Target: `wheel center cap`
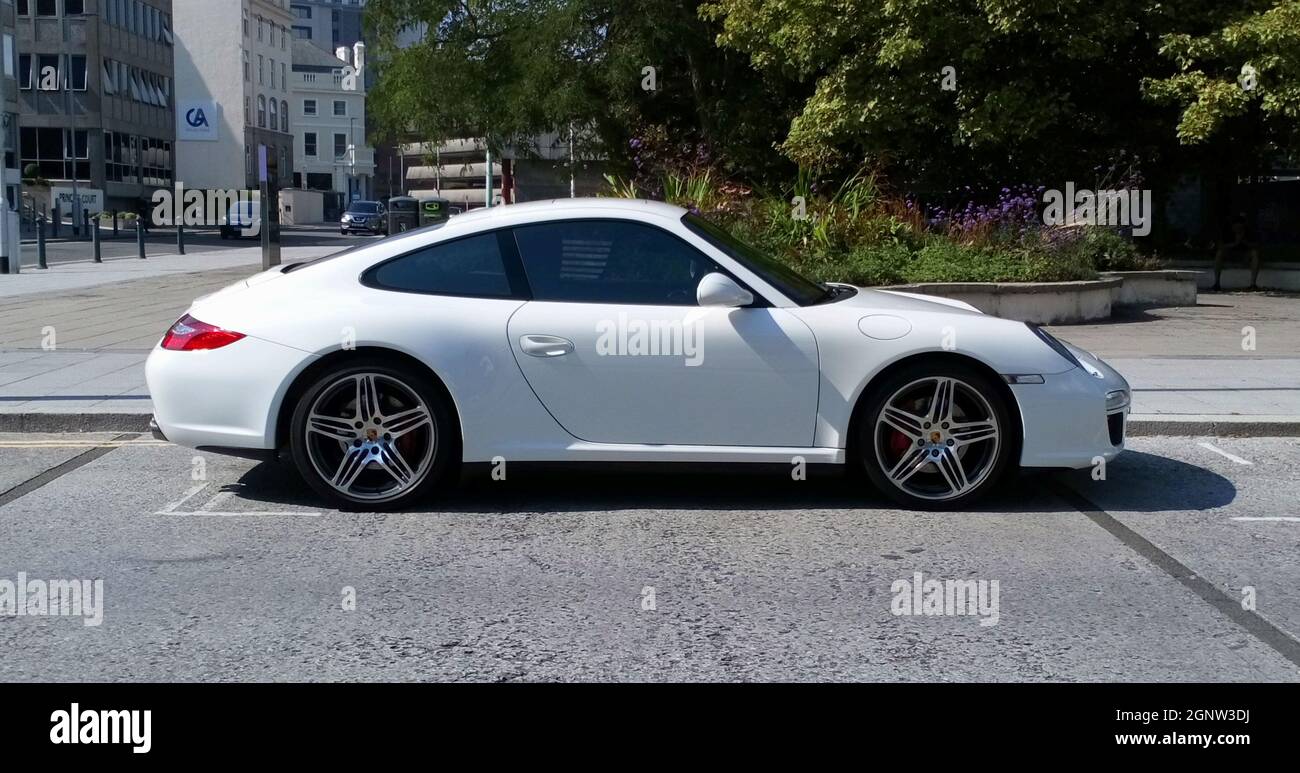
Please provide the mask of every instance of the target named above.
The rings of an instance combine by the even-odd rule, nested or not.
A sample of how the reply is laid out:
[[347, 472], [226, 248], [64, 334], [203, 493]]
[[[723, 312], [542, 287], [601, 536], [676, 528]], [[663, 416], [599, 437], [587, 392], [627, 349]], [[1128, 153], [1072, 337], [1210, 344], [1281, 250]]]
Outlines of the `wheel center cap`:
[[937, 444], [941, 442], [942, 438], [942, 434], [938, 431], [932, 431], [930, 434], [930, 439], [931, 443]]
[[366, 438], [371, 442], [375, 442], [378, 437], [378, 430], [374, 428], [370, 428], [366, 430]]

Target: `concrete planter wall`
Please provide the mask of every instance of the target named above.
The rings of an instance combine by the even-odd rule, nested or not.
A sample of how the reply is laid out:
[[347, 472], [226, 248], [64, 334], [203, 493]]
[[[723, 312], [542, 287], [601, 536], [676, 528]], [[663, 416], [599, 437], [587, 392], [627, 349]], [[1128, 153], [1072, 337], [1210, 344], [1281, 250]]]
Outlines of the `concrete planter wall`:
[[[1293, 292], [1300, 291], [1300, 263], [1264, 260], [1258, 279], [1260, 289], [1287, 291]], [[1221, 285], [1224, 290], [1246, 289], [1249, 285], [1249, 268], [1240, 256], [1236, 256], [1236, 260], [1228, 260], [1222, 273]], [[1209, 260], [1180, 260], [1173, 264], [1194, 275], [1197, 286], [1201, 289], [1209, 289], [1213, 283], [1213, 262]]]
[[1104, 278], [1090, 281], [1024, 283], [929, 283], [888, 287], [883, 289], [904, 291], [961, 300], [992, 316], [1042, 324], [1078, 323], [1109, 319], [1111, 313], [1113, 297], [1125, 280], [1118, 278]]
[[1195, 306], [1197, 301], [1197, 272], [1181, 270], [1155, 270], [1151, 271], [1119, 271], [1102, 273], [1103, 278], [1117, 278], [1123, 281], [1116, 290], [1111, 304], [1118, 306]]

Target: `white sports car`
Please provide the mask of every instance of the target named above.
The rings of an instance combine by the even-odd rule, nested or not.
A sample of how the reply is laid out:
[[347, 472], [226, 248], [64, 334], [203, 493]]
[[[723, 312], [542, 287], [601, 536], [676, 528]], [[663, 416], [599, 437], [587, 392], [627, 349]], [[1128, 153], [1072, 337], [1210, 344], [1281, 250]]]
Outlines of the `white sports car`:
[[484, 209], [324, 258], [265, 271], [198, 300], [169, 330], [146, 362], [156, 435], [181, 445], [246, 456], [287, 454], [311, 486], [340, 508], [394, 509], [439, 489], [461, 463], [570, 462], [734, 462], [847, 465], [862, 470], [880, 490], [902, 504], [928, 509], [969, 505], [1011, 468], [1082, 468], [1122, 451], [1130, 388], [1122, 377], [1103, 362], [1031, 325], [984, 315], [961, 301], [810, 281], [681, 208], [660, 203], [611, 199], [572, 199]]

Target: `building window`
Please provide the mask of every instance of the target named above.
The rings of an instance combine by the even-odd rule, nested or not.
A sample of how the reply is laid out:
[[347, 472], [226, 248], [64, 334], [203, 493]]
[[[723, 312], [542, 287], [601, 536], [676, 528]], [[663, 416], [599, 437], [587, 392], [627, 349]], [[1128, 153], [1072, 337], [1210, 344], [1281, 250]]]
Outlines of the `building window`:
[[84, 0], [64, 0], [65, 15], [80, 15], [84, 13]]
[[257, 41], [264, 41], [264, 19], [259, 16], [257, 22], [258, 22], [257, 31]]
[[249, 22], [248, 11], [246, 8], [242, 10], [242, 28], [243, 36], [247, 37], [249, 34]]
[[20, 127], [21, 163], [25, 175], [28, 167], [34, 165], [39, 176], [49, 179], [66, 179], [89, 180], [90, 167], [87, 130], [76, 130], [57, 128]]
[[281, 131], [288, 134], [289, 128], [289, 114], [287, 101], [281, 100]]
[[138, 183], [138, 162], [136, 137], [119, 132], [104, 132], [104, 143], [105, 173], [107, 179], [111, 181], [130, 183]]
[[250, 99], [246, 95], [244, 98], [244, 108], [245, 124], [251, 126], [252, 124], [252, 115], [250, 107]]
[[342, 100], [333, 100], [333, 116], [347, 116], [346, 101]]
[[57, 15], [57, 0], [36, 0], [35, 6], [37, 16], [44, 16], [51, 17]]
[[25, 16], [30, 13], [28, 0], [17, 0], [17, 14]]
[[69, 72], [68, 76], [71, 89], [75, 91], [85, 91], [87, 87], [87, 57], [84, 55], [69, 55]]
[[264, 85], [265, 81], [264, 64], [265, 64], [263, 55], [259, 54], [258, 57], [259, 70], [258, 85]]
[[303, 112], [305, 116], [313, 116], [317, 115], [317, 103], [315, 99], [305, 99], [303, 102]]
[[39, 54], [37, 58], [37, 86], [38, 90], [52, 91], [59, 90], [61, 81], [58, 72], [61, 57], [56, 54]]
[[269, 127], [274, 131], [277, 127], [279, 122], [278, 119], [278, 107], [277, 102], [273, 97], [269, 102]]
[[243, 76], [245, 82], [251, 82], [251, 55], [246, 49], [243, 53]]
[[334, 157], [337, 159], [343, 159], [347, 154], [347, 135], [340, 133], [334, 133]]
[[310, 157], [317, 157], [317, 136], [315, 132], [306, 132], [304, 135], [304, 155]]
[[309, 27], [293, 26], [292, 28], [295, 39], [312, 40], [312, 31]]
[[276, 31], [278, 25], [273, 22], [269, 26], [269, 41], [271, 46], [274, 47], [276, 44]]
[[287, 78], [287, 65], [282, 60], [281, 65], [281, 83], [283, 89], [288, 90], [289, 86]]
[[264, 96], [260, 95], [257, 98], [257, 126], [260, 128], [265, 128], [266, 124], [266, 100]]
[[18, 57], [18, 76], [19, 88], [24, 89], [30, 89], [32, 77], [32, 60], [30, 54], [20, 54]]
[[293, 4], [292, 9], [296, 18], [303, 19], [312, 19], [312, 9], [310, 6], [294, 5]]
[[270, 85], [272, 89], [276, 88], [276, 61], [272, 58], [269, 63], [270, 63]]
[[146, 185], [161, 187], [169, 186], [171, 178], [171, 142], [147, 137], [140, 137], [142, 172], [142, 182]]

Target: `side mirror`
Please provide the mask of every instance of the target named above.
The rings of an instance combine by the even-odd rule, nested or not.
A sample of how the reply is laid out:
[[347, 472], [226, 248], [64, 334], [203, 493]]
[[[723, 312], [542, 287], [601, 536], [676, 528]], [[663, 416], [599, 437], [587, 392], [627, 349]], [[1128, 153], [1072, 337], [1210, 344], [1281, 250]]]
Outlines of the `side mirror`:
[[697, 303], [701, 306], [724, 307], [738, 307], [750, 305], [754, 300], [752, 293], [742, 288], [730, 278], [724, 274], [715, 272], [704, 275], [697, 286]]

